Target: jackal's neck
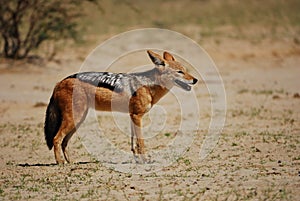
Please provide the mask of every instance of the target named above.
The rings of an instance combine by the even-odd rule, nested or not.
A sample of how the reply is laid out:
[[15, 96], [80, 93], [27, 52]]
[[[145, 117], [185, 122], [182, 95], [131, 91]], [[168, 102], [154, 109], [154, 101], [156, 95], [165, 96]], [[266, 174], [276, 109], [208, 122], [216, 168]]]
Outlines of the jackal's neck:
[[152, 104], [154, 104], [157, 102], [169, 91], [167, 87], [163, 86], [163, 84], [161, 78], [161, 74], [157, 68], [153, 68], [153, 69], [147, 71], [135, 73], [130, 74], [138, 77], [139, 87], [140, 86], [145, 86], [149, 88], [151, 97], [152, 97]]
[[158, 102], [167, 92], [168, 94], [169, 89], [165, 86], [164, 86], [162, 81], [161, 78], [161, 74], [157, 68], [154, 68], [150, 70], [145, 72], [145, 73], [147, 76], [151, 81], [148, 86], [149, 87], [152, 98], [152, 104], [154, 104]]

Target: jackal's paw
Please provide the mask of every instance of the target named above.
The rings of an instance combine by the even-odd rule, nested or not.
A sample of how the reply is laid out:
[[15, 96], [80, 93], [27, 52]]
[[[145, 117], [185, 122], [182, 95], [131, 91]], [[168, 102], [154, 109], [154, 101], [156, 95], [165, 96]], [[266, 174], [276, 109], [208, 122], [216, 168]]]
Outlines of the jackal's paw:
[[64, 160], [60, 161], [56, 161], [56, 164], [60, 166], [62, 166], [66, 164], [66, 161], [62, 161]]
[[149, 157], [144, 154], [134, 154], [134, 158], [136, 162], [136, 163], [141, 164], [145, 164], [150, 163], [150, 157]]
[[64, 160], [58, 160], [56, 161], [57, 165], [62, 166], [66, 164], [66, 161]]

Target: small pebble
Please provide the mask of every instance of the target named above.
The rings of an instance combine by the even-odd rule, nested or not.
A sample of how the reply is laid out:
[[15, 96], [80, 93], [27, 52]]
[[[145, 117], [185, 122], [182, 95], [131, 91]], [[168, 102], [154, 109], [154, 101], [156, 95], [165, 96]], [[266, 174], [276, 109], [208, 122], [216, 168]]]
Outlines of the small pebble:
[[293, 98], [300, 98], [300, 97], [299, 93], [295, 93], [293, 96]]

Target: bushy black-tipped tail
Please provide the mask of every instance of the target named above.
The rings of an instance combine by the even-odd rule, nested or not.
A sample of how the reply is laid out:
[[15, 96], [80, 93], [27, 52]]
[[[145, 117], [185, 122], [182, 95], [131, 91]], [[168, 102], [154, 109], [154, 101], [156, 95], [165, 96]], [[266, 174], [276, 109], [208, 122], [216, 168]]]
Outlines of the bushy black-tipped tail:
[[57, 133], [61, 125], [62, 117], [61, 118], [61, 113], [57, 105], [54, 100], [53, 95], [50, 100], [49, 104], [46, 111], [46, 115], [44, 127], [45, 138], [47, 143], [48, 148], [51, 150], [53, 146], [53, 140]]

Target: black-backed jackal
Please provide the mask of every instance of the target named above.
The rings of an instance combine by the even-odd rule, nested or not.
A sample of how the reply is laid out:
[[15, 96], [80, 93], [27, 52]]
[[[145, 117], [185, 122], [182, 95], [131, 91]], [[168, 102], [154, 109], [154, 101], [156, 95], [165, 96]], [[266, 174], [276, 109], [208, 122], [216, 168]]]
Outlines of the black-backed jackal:
[[[66, 161], [71, 162], [66, 149], [68, 142], [76, 130], [84, 120], [90, 107], [94, 107], [96, 110], [105, 111], [116, 111], [129, 113], [131, 120], [131, 149], [135, 157], [140, 161], [145, 162], [145, 149], [143, 136], [141, 130], [143, 115], [149, 111], [153, 105], [159, 101], [173, 86], [177, 86], [187, 91], [191, 90], [191, 85], [195, 84], [198, 80], [188, 73], [186, 69], [178, 62], [174, 58], [170, 53], [164, 51], [163, 57], [149, 50], [147, 52], [155, 67], [148, 71], [136, 73], [120, 73], [98, 72], [82, 72], [70, 76], [57, 83], [55, 87], [49, 104], [47, 108], [44, 129], [46, 141], [50, 151], [54, 145], [54, 153], [57, 164], [62, 164], [64, 161], [61, 156], [61, 149]], [[133, 141], [134, 137], [136, 138], [136, 147]]]

